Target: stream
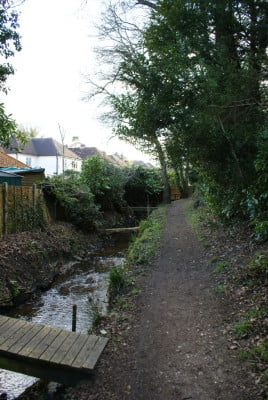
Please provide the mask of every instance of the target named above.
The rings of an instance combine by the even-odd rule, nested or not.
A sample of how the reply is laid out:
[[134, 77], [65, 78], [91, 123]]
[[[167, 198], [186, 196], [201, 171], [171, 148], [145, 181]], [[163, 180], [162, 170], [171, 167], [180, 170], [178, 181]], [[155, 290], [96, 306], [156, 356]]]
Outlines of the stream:
[[[93, 254], [87, 259], [66, 264], [67, 273], [56, 281], [50, 289], [43, 293], [38, 298], [32, 299], [13, 310], [9, 314], [9, 316], [22, 319], [29, 321], [62, 328], [68, 330], [72, 331], [72, 306], [77, 303], [77, 320], [76, 331], [86, 333], [91, 326], [94, 310], [98, 309], [103, 314], [107, 313], [108, 302], [107, 295], [109, 271], [113, 266], [117, 266], [122, 264], [124, 260], [124, 250], [128, 247], [129, 235], [120, 235], [116, 234], [113, 245]], [[10, 400], [14, 399], [22, 393], [30, 386], [37, 381], [37, 378], [0, 369], [0, 393], [7, 393], [7, 399]]]

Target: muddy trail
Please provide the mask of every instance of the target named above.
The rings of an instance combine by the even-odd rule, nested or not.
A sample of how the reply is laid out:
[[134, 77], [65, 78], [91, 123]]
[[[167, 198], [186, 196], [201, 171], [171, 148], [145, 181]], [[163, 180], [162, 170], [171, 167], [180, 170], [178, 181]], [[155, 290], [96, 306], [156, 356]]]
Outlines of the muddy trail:
[[251, 376], [239, 360], [225, 334], [226, 320], [231, 311], [231, 304], [215, 291], [215, 278], [207, 259], [206, 249], [202, 247], [192, 229], [187, 222], [183, 208], [184, 201], [176, 201], [169, 207], [167, 221], [159, 255], [146, 277], [141, 278], [139, 283], [140, 293], [137, 297], [134, 308], [124, 320], [122, 316], [113, 332], [113, 336], [99, 364], [92, 381], [72, 390], [69, 394], [70, 399], [129, 400], [250, 400], [264, 399], [254, 388]]

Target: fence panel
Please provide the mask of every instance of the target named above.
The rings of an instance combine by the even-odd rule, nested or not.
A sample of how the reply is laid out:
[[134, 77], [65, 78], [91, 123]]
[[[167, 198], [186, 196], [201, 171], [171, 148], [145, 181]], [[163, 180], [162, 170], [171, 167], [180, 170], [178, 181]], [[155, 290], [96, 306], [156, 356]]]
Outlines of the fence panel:
[[37, 188], [35, 184], [32, 186], [9, 186], [5, 183], [1, 185], [0, 202], [0, 237], [9, 233], [14, 233], [34, 230], [43, 227], [51, 222], [50, 216], [46, 206], [44, 198], [41, 190]]

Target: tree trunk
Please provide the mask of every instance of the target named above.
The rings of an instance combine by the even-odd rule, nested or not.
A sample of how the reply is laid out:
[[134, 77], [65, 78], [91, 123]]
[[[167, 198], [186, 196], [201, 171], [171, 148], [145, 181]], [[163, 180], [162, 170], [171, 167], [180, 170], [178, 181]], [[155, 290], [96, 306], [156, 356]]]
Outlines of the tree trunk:
[[155, 137], [154, 142], [158, 156], [159, 161], [160, 163], [162, 175], [163, 184], [164, 184], [163, 198], [163, 202], [166, 203], [170, 203], [170, 188], [168, 180], [167, 170], [167, 166], [166, 159], [164, 152], [160, 143], [157, 137]]

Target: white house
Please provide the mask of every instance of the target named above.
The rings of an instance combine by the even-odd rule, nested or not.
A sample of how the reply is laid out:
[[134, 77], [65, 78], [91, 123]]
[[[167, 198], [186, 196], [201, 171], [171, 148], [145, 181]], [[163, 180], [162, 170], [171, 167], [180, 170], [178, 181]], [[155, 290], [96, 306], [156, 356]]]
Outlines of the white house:
[[[33, 168], [45, 168], [45, 172], [46, 176], [60, 175], [64, 171], [68, 170], [81, 171], [82, 159], [76, 154], [52, 138], [32, 138], [25, 146], [23, 149], [16, 150], [5, 149], [5, 152], [11, 156]], [[19, 148], [22, 147], [17, 143], [12, 143], [12, 146]]]

